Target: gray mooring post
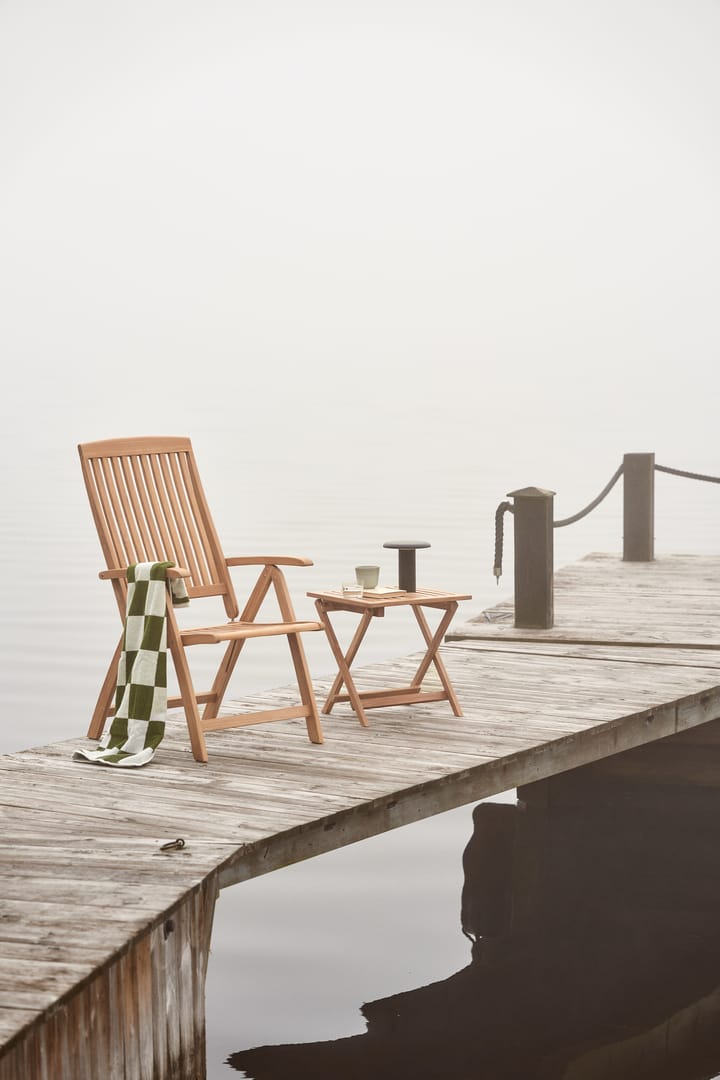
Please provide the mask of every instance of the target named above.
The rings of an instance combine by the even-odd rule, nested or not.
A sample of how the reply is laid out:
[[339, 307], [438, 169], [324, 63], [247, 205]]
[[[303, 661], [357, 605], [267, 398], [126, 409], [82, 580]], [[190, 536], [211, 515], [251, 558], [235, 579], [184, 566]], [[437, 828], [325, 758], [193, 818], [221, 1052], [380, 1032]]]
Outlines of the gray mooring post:
[[519, 628], [547, 629], [552, 627], [554, 621], [553, 598], [553, 500], [555, 492], [534, 487], [528, 487], [507, 494], [514, 500], [514, 544], [515, 626]]
[[623, 561], [652, 561], [654, 557], [654, 497], [655, 457], [654, 453], [630, 453], [624, 455], [624, 465], [623, 480], [624, 489], [623, 512]]

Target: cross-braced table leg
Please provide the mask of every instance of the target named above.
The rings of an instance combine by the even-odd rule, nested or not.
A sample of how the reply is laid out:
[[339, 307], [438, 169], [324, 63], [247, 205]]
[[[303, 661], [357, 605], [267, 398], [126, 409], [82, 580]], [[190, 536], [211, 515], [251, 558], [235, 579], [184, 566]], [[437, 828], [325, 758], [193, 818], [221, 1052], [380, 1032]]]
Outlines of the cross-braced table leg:
[[451, 705], [454, 715], [459, 716], [463, 715], [460, 705], [451, 683], [443, 661], [438, 653], [439, 647], [457, 609], [459, 603], [453, 602], [447, 606], [445, 613], [433, 635], [422, 610], [419, 606], [414, 606], [413, 610], [428, 648], [426, 654], [418, 668], [411, 684], [419, 688], [429, 668], [431, 663], [434, 665]]
[[364, 612], [346, 654], [343, 653], [329, 618], [326, 607], [317, 599], [315, 607], [324, 626], [330, 646], [338, 666], [338, 674], [335, 679], [321, 711], [324, 714], [329, 714], [333, 706], [338, 699], [341, 689], [344, 683], [351, 704], [361, 724], [368, 727], [368, 720], [350, 672], [350, 667], [356, 655], [373, 616], [372, 612]]

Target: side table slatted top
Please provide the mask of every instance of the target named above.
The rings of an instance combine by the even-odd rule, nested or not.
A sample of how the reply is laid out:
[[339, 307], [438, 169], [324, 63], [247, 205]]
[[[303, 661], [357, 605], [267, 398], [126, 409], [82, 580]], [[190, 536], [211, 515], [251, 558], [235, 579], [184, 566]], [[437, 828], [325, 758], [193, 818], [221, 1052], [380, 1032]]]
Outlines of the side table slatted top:
[[395, 592], [386, 596], [374, 595], [372, 590], [365, 590], [361, 597], [346, 596], [339, 590], [311, 591], [305, 595], [312, 598], [318, 599], [344, 610], [373, 610], [393, 606], [433, 606], [440, 607], [449, 602], [459, 602], [472, 599], [472, 594], [450, 592], [434, 589], [417, 589], [413, 592]]

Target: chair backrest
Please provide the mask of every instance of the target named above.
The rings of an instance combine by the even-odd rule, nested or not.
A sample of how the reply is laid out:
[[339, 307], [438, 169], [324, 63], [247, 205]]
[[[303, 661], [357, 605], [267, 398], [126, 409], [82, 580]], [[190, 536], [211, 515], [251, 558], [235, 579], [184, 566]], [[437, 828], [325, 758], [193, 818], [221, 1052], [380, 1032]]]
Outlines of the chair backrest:
[[239, 612], [230, 577], [202, 488], [190, 440], [182, 437], [135, 437], [80, 444], [78, 449], [93, 515], [108, 568], [123, 568], [135, 562], [171, 560], [191, 571], [191, 578], [186, 580], [189, 596], [222, 596], [228, 616], [233, 619]]

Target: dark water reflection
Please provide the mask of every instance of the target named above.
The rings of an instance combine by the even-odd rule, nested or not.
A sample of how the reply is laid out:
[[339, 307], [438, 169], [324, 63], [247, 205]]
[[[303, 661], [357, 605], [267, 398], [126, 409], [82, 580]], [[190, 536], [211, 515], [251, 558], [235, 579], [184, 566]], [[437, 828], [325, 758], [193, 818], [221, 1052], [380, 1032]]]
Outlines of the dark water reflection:
[[582, 769], [551, 782], [520, 789], [518, 804], [483, 803], [475, 808], [473, 834], [463, 854], [462, 929], [472, 940], [471, 964], [446, 979], [361, 1006], [367, 1033], [330, 1041], [261, 1047], [232, 1054], [227, 1064], [255, 1080], [289, 1080], [293, 1078], [455, 1080], [654, 1078], [658, 1080], [705, 1080], [720, 1072], [720, 881], [718, 850], [720, 794], [706, 788], [590, 782]]

